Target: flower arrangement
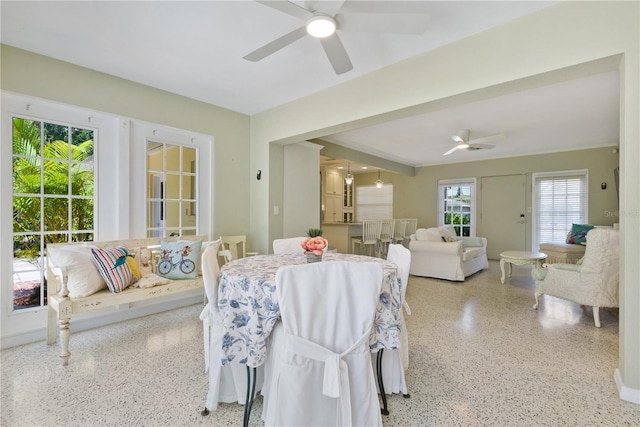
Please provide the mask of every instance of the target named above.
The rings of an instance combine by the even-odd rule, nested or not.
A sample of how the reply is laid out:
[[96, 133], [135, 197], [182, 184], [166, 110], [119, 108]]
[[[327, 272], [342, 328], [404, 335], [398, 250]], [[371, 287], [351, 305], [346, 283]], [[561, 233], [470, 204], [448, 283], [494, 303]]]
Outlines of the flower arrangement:
[[305, 240], [301, 242], [301, 246], [305, 251], [307, 253], [311, 252], [312, 253], [320, 256], [323, 254], [323, 250], [327, 247], [328, 243], [326, 239], [321, 236], [317, 236], [315, 237], [309, 237], [305, 239]]

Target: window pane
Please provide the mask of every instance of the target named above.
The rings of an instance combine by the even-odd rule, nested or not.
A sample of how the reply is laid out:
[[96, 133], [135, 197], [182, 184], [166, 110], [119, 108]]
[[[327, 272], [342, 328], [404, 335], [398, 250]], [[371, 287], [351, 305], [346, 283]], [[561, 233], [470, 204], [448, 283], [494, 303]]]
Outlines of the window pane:
[[86, 162], [84, 163], [72, 163], [72, 195], [93, 196], [94, 194], [94, 177], [93, 162]]
[[93, 199], [78, 199], [74, 198], [71, 202], [72, 210], [72, 230], [93, 230], [94, 226], [94, 203]]
[[14, 236], [14, 272], [21, 271], [30, 270], [39, 268], [40, 264], [39, 258], [41, 254], [41, 237], [37, 234], [32, 234], [28, 235], [22, 235]]
[[181, 199], [180, 190], [180, 176], [176, 174], [166, 174], [166, 188], [165, 199]]
[[73, 160], [83, 160], [93, 156], [93, 146], [94, 132], [91, 130], [76, 128], [71, 128], [72, 138], [72, 145], [79, 148], [78, 152], [82, 154], [82, 159], [77, 158], [74, 156], [72, 156]]
[[181, 166], [180, 160], [181, 152], [181, 147], [173, 145], [167, 144], [165, 146], [165, 162], [166, 166], [164, 170], [172, 172], [180, 172]]
[[15, 196], [13, 199], [13, 228], [14, 232], [19, 232], [40, 231], [41, 227], [41, 214], [40, 197], [25, 197]]
[[67, 195], [69, 190], [68, 185], [68, 169], [69, 163], [66, 161], [46, 160], [44, 164], [44, 193], [46, 194]]
[[45, 134], [44, 136], [45, 144], [49, 143], [53, 141], [61, 141], [67, 143], [69, 142], [69, 127], [67, 126], [49, 123], [44, 123], [44, 130]]
[[94, 234], [91, 232], [87, 232], [85, 233], [78, 233], [72, 234], [72, 241], [75, 242], [90, 242], [94, 241]]
[[182, 172], [194, 173], [196, 172], [195, 168], [196, 150], [193, 148], [183, 147], [182, 154], [183, 158], [182, 159]]
[[178, 228], [180, 225], [180, 202], [166, 202], [166, 211], [165, 209], [166, 217], [166, 221], [165, 223], [167, 228]]
[[152, 141], [148, 141], [147, 146], [147, 169], [156, 171], [160, 171], [164, 170], [163, 161], [164, 146], [160, 143]]
[[54, 198], [44, 197], [44, 230], [48, 231], [69, 230], [69, 201], [65, 198]]
[[15, 117], [13, 119], [13, 153], [19, 155], [36, 157], [40, 156], [41, 144], [41, 122]]
[[42, 273], [37, 269], [36, 271], [17, 273], [13, 275], [13, 304], [14, 310], [19, 310], [34, 307], [39, 307], [41, 302], [40, 293], [42, 278]]

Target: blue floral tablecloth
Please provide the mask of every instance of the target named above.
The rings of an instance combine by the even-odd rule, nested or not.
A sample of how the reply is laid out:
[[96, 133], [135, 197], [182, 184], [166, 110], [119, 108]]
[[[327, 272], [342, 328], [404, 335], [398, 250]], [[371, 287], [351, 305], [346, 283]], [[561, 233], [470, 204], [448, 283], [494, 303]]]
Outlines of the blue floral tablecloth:
[[[306, 263], [305, 255], [284, 254], [286, 255], [260, 255], [238, 259], [224, 265], [221, 270], [219, 281], [219, 296], [218, 303], [225, 329], [223, 340], [223, 365], [233, 362], [243, 363], [253, 368], [262, 365], [265, 361], [267, 350], [267, 340], [280, 316], [276, 292], [275, 275], [279, 267]], [[375, 317], [375, 326], [369, 340], [371, 350], [376, 351], [381, 348], [394, 349], [398, 348], [400, 332], [400, 308], [401, 285], [397, 272], [397, 265], [380, 258], [347, 254], [325, 253], [322, 262], [340, 261], [363, 262], [377, 262], [383, 265], [384, 277]]]

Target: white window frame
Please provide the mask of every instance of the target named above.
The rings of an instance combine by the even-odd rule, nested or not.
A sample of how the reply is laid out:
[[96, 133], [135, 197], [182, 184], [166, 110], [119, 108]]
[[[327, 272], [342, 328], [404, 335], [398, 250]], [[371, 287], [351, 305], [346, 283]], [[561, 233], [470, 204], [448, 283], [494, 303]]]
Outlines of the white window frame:
[[393, 219], [393, 184], [383, 184], [382, 188], [378, 188], [374, 185], [364, 185], [356, 186], [355, 191], [356, 192], [355, 203], [356, 222], [361, 222], [365, 220]]
[[[566, 235], [570, 230], [573, 223], [577, 223], [584, 224], [588, 223], [588, 209], [589, 203], [588, 199], [589, 193], [588, 169], [582, 169], [578, 170], [573, 170], [537, 173], [532, 173], [532, 247], [537, 251], [540, 243], [550, 242], [565, 243]], [[541, 204], [538, 183], [544, 180], [557, 179], [567, 179], [569, 178], [578, 178], [582, 180], [582, 193], [575, 196], [583, 199], [578, 201], [581, 205], [581, 212], [574, 214], [567, 213], [562, 217], [557, 217], [556, 224], [551, 224], [553, 230], [546, 232], [547, 238], [540, 236], [540, 221], [545, 219], [540, 210], [543, 209], [547, 212], [549, 207]]]
[[[118, 118], [104, 113], [11, 93], [2, 92], [2, 101], [0, 160], [0, 280], [2, 284], [0, 291], [2, 304], [0, 309], [3, 343], [6, 336], [18, 336], [46, 325], [47, 306], [25, 310], [13, 310], [13, 280], [12, 276], [13, 248], [13, 222], [12, 137], [12, 117], [17, 116], [39, 121], [64, 124], [94, 130], [94, 212], [94, 240], [111, 238], [122, 224], [117, 214], [118, 200], [122, 198], [128, 202], [127, 177], [114, 176], [114, 165], [118, 165], [118, 157], [127, 141], [120, 138], [118, 132]], [[109, 140], [109, 145], [99, 142]]]
[[150, 141], [193, 148], [197, 150], [195, 203], [196, 213], [196, 227], [195, 234], [209, 236], [212, 229], [213, 217], [211, 206], [213, 184], [211, 171], [213, 147], [213, 140], [211, 136], [131, 119], [131, 162], [130, 166], [131, 174], [131, 209], [129, 215], [131, 238], [145, 238], [147, 231], [147, 150], [148, 142]]
[[444, 187], [455, 185], [467, 185], [471, 187], [470, 196], [471, 197], [470, 204], [470, 210], [469, 215], [470, 221], [469, 232], [471, 237], [476, 236], [476, 217], [477, 205], [476, 200], [477, 186], [477, 182], [476, 178], [461, 178], [457, 179], [450, 179], [438, 180], [437, 195], [438, 193], [437, 211], [438, 225], [441, 226], [445, 225], [444, 220], [445, 208]]

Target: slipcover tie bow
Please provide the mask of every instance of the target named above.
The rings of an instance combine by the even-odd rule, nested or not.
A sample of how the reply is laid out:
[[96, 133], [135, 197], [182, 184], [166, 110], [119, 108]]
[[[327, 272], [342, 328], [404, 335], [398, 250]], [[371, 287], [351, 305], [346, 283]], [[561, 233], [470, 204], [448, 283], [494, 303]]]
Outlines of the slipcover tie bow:
[[348, 365], [342, 358], [347, 355], [368, 341], [372, 325], [355, 343], [342, 353], [336, 353], [320, 345], [300, 337], [288, 334], [285, 334], [288, 348], [294, 353], [307, 358], [319, 361], [324, 362], [323, 385], [323, 395], [337, 399], [337, 414], [336, 425], [351, 425], [352, 418], [351, 413], [350, 388], [348, 373]]

